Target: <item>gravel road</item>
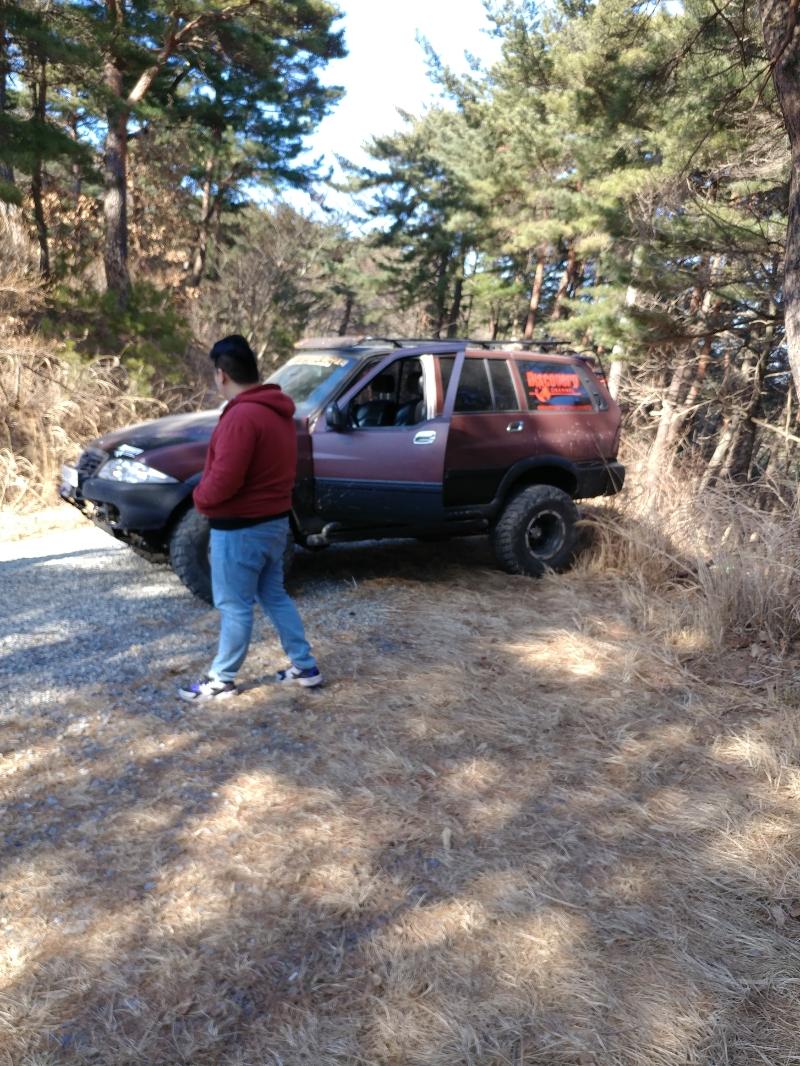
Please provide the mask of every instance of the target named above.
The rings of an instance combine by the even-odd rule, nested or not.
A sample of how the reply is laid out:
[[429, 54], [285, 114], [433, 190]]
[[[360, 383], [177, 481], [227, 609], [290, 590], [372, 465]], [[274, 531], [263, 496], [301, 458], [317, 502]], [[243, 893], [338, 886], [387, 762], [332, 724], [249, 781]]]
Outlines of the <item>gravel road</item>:
[[187, 592], [167, 566], [152, 566], [90, 524], [82, 527], [0, 544], [0, 708], [12, 713], [56, 703], [98, 684], [121, 693], [129, 710], [138, 704], [167, 713], [175, 701], [175, 678], [183, 665], [200, 671], [206, 663], [213, 632], [214, 613]]
[[[89, 523], [24, 539], [0, 542], [0, 723], [25, 711], [45, 711], [50, 719], [58, 717], [58, 708], [76, 697], [123, 708], [128, 713], [151, 713], [168, 721], [178, 717], [187, 706], [175, 697], [178, 684], [203, 672], [214, 653], [217, 630], [216, 613], [187, 591], [168, 566], [154, 566]], [[298, 602], [314, 643], [323, 643], [345, 627], [358, 630], [358, 640], [386, 643], [380, 619], [385, 598], [401, 577], [433, 582], [441, 592], [450, 574], [465, 575], [474, 583], [476, 566], [494, 570], [485, 537], [436, 545], [410, 541], [336, 547], [322, 553], [298, 552], [295, 566]], [[254, 643], [243, 674], [266, 677], [284, 662], [271, 628], [257, 614]]]

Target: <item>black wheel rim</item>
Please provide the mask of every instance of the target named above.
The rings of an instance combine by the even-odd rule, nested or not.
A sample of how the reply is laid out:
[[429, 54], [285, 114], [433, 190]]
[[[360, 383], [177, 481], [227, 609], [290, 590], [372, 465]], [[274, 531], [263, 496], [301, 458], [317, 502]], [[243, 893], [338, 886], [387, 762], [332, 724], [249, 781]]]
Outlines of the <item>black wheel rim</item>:
[[546, 560], [553, 557], [563, 547], [566, 537], [566, 527], [563, 517], [557, 512], [553, 510], [543, 510], [538, 512], [534, 518], [529, 521], [525, 531], [525, 544], [529, 552], [539, 560]]

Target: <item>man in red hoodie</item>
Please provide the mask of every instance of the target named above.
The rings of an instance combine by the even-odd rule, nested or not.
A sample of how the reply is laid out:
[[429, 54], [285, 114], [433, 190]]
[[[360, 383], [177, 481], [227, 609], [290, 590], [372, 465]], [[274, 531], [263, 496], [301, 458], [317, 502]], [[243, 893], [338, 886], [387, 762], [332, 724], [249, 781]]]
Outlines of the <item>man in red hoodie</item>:
[[247, 654], [252, 632], [253, 606], [256, 599], [272, 622], [291, 663], [275, 676], [279, 682], [315, 687], [323, 681], [307, 640], [299, 613], [284, 588], [283, 561], [289, 533], [289, 515], [296, 472], [296, 437], [293, 400], [276, 385], [260, 385], [255, 355], [243, 337], [234, 334], [216, 343], [211, 350], [215, 384], [226, 403], [210, 441], [203, 476], [193, 493], [195, 507], [209, 519], [211, 576], [214, 604], [220, 613], [220, 635], [217, 653], [205, 678], [178, 690], [181, 698], [191, 701], [236, 696], [235, 678]]

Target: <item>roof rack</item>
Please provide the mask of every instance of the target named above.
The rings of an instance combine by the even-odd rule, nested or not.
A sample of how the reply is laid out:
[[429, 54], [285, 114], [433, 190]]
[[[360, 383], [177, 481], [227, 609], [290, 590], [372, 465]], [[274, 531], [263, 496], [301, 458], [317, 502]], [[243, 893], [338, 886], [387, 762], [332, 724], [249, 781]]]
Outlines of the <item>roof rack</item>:
[[408, 347], [413, 342], [408, 339], [393, 338], [378, 336], [370, 336], [361, 337], [357, 343], [360, 346], [368, 343], [372, 344], [376, 343], [387, 344], [397, 348]]
[[371, 343], [385, 343], [397, 348], [416, 346], [428, 343], [440, 345], [450, 343], [489, 350], [498, 349], [515, 348], [516, 350], [562, 348], [570, 351], [574, 351], [568, 342], [555, 338], [546, 338], [526, 340], [509, 339], [503, 340], [490, 340], [471, 338], [459, 338], [411, 337], [397, 338], [373, 336], [367, 336], [359, 339], [356, 343], [360, 345], [365, 345]]
[[[509, 339], [503, 340], [490, 340], [471, 338], [406, 337], [402, 338], [366, 335], [348, 335], [346, 336], [327, 336], [306, 338], [297, 342], [294, 346], [296, 350], [303, 350], [325, 348], [335, 348], [339, 349], [375, 345], [386, 345], [396, 349], [411, 347], [418, 347], [425, 344], [445, 345], [449, 343], [456, 345], [491, 350], [559, 350], [571, 354], [579, 354], [568, 342], [550, 337], [526, 340]], [[597, 357], [591, 355], [581, 357], [588, 361]]]
[[510, 339], [499, 341], [474, 340], [470, 338], [465, 341], [468, 345], [488, 350], [512, 348], [516, 350], [543, 349], [561, 348], [569, 351], [573, 351], [568, 342], [554, 338], [548, 338], [524, 340]]

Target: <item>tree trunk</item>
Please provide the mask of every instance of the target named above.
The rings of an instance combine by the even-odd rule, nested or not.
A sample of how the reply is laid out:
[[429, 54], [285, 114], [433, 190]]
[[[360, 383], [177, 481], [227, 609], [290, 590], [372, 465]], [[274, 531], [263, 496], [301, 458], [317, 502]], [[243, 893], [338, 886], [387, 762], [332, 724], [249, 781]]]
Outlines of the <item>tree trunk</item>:
[[[510, 325], [510, 335], [513, 340], [521, 340], [522, 325], [521, 320], [521, 306], [518, 300], [514, 298], [513, 311], [513, 316]], [[515, 286], [521, 287], [524, 280], [523, 274], [519, 272], [515, 276]]]
[[617, 358], [611, 360], [608, 376], [608, 389], [610, 394], [615, 401], [618, 400], [623, 376], [623, 372], [625, 364], [624, 360]]
[[710, 360], [710, 346], [707, 342], [699, 352], [690, 348], [686, 358], [682, 389], [676, 400], [676, 406], [671, 418], [664, 442], [663, 459], [669, 452], [674, 451], [688, 417], [692, 413], [706, 375]]
[[42, 201], [43, 183], [42, 165], [41, 160], [37, 160], [34, 166], [31, 181], [31, 190], [39, 251], [39, 273], [45, 281], [50, 279], [50, 267], [48, 230]]
[[344, 308], [338, 331], [338, 336], [346, 336], [349, 329], [354, 305], [354, 294], [349, 291], [346, 295]]
[[460, 269], [458, 274], [455, 280], [453, 296], [447, 326], [447, 337], [449, 338], [458, 336], [458, 327], [461, 311], [464, 279], [463, 274], [463, 269]]
[[105, 86], [112, 98], [112, 103], [107, 112], [108, 125], [104, 157], [104, 202], [105, 236], [104, 262], [107, 291], [114, 294], [120, 306], [126, 306], [130, 293], [130, 279], [128, 262], [127, 187], [127, 154], [128, 108], [123, 96], [123, 72], [112, 60], [107, 60], [104, 69]]
[[715, 483], [722, 469], [733, 438], [734, 429], [731, 419], [725, 418], [723, 422], [723, 427], [714, 452], [701, 479], [698, 491], [700, 495]]
[[790, 383], [786, 391], [786, 398], [784, 406], [783, 427], [780, 433], [781, 443], [774, 442], [765, 473], [766, 478], [772, 481], [782, 481], [793, 466], [793, 444], [791, 437], [793, 388]]
[[208, 217], [203, 219], [197, 235], [192, 261], [192, 270], [190, 275], [189, 284], [191, 288], [198, 288], [205, 274], [211, 228], [214, 217], [214, 207], [212, 206], [211, 212]]
[[754, 420], [761, 406], [763, 383], [767, 365], [768, 352], [763, 351], [751, 371], [752, 378], [749, 396], [743, 409], [739, 412], [735, 422], [732, 442], [728, 452], [723, 470], [724, 475], [735, 481], [746, 481], [749, 477], [756, 442], [756, 426]]
[[447, 269], [450, 256], [448, 252], [441, 252], [437, 266], [434, 312], [434, 317], [435, 326], [433, 332], [434, 338], [439, 339], [444, 325], [446, 312], [445, 307], [447, 284]]
[[[688, 417], [694, 413], [710, 363], [711, 351], [711, 339], [703, 335], [687, 351], [685, 358], [686, 371], [683, 390], [677, 398], [677, 406], [671, 418], [664, 442], [662, 460], [675, 449]], [[724, 263], [724, 256], [715, 255], [700, 265], [698, 279], [694, 287], [690, 304], [690, 311], [699, 330], [706, 332], [710, 315], [714, 307], [715, 294], [713, 287], [719, 279]]]
[[661, 470], [667, 466], [670, 458], [668, 454], [668, 444], [675, 437], [676, 425], [683, 419], [680, 407], [690, 383], [690, 369], [688, 361], [684, 355], [680, 360], [674, 372], [669, 386], [662, 400], [662, 408], [655, 439], [648, 458], [648, 478], [655, 478]]
[[[77, 213], [79, 208], [82, 189], [82, 173], [80, 163], [74, 162], [71, 167], [71, 171], [73, 180], [72, 185], [72, 189], [74, 200], [74, 205]], [[73, 112], [68, 121], [69, 135], [75, 144], [79, 143], [78, 115]]]
[[[767, 324], [759, 345], [760, 351], [752, 376], [749, 398], [743, 411], [737, 421], [733, 441], [726, 460], [724, 472], [734, 480], [741, 481], [749, 479], [754, 455], [756, 439], [756, 417], [761, 409], [764, 383], [769, 359], [774, 342], [776, 307], [774, 300], [769, 300], [764, 308]], [[787, 396], [791, 401], [791, 390]]]
[[536, 264], [530, 298], [528, 312], [523, 333], [523, 339], [528, 340], [532, 339], [541, 297], [544, 277], [545, 259], [544, 249], [537, 250]]
[[[626, 363], [626, 349], [624, 343], [621, 339], [614, 345], [611, 355], [611, 361], [608, 378], [608, 388], [613, 399], [618, 400]], [[637, 285], [638, 278], [644, 258], [644, 249], [642, 245], [637, 245], [633, 253], [631, 261], [631, 279], [626, 291], [625, 302], [625, 308], [635, 308], [639, 295]]]
[[766, 48], [772, 69], [773, 80], [789, 140], [791, 163], [788, 220], [784, 265], [784, 312], [788, 359], [797, 393], [800, 397], [800, 36], [798, 32], [798, 5], [796, 0], [787, 4], [785, 0], [759, 0], [759, 9]]
[[551, 315], [551, 319], [555, 321], [563, 319], [565, 311], [563, 301], [573, 288], [580, 269], [572, 241], [568, 247], [566, 266], [560, 280]]
[[[2, 14], [2, 6], [0, 3], [0, 115], [7, 110], [7, 80], [10, 70], [8, 55], [8, 47], [9, 43]], [[14, 185], [14, 176], [12, 166], [3, 158], [0, 152], [0, 182], [10, 185]]]
[[[220, 212], [223, 193], [227, 183], [220, 182], [215, 197], [213, 191], [216, 156], [212, 154], [206, 161], [202, 193], [201, 214], [196, 234], [189, 285], [194, 288], [199, 287], [205, 272], [209, 242], [214, 221]], [[221, 144], [222, 130], [215, 130], [213, 137], [216, 144]]]
[[[48, 230], [43, 205], [43, 165], [41, 157], [37, 154], [34, 158], [31, 179], [31, 191], [39, 250], [39, 273], [44, 280], [49, 280], [50, 274], [49, 243]], [[36, 59], [31, 61], [36, 75], [31, 82], [31, 94], [33, 105], [33, 118], [44, 127], [46, 118], [47, 80], [46, 59], [42, 55], [38, 59], [38, 70], [36, 70]]]

